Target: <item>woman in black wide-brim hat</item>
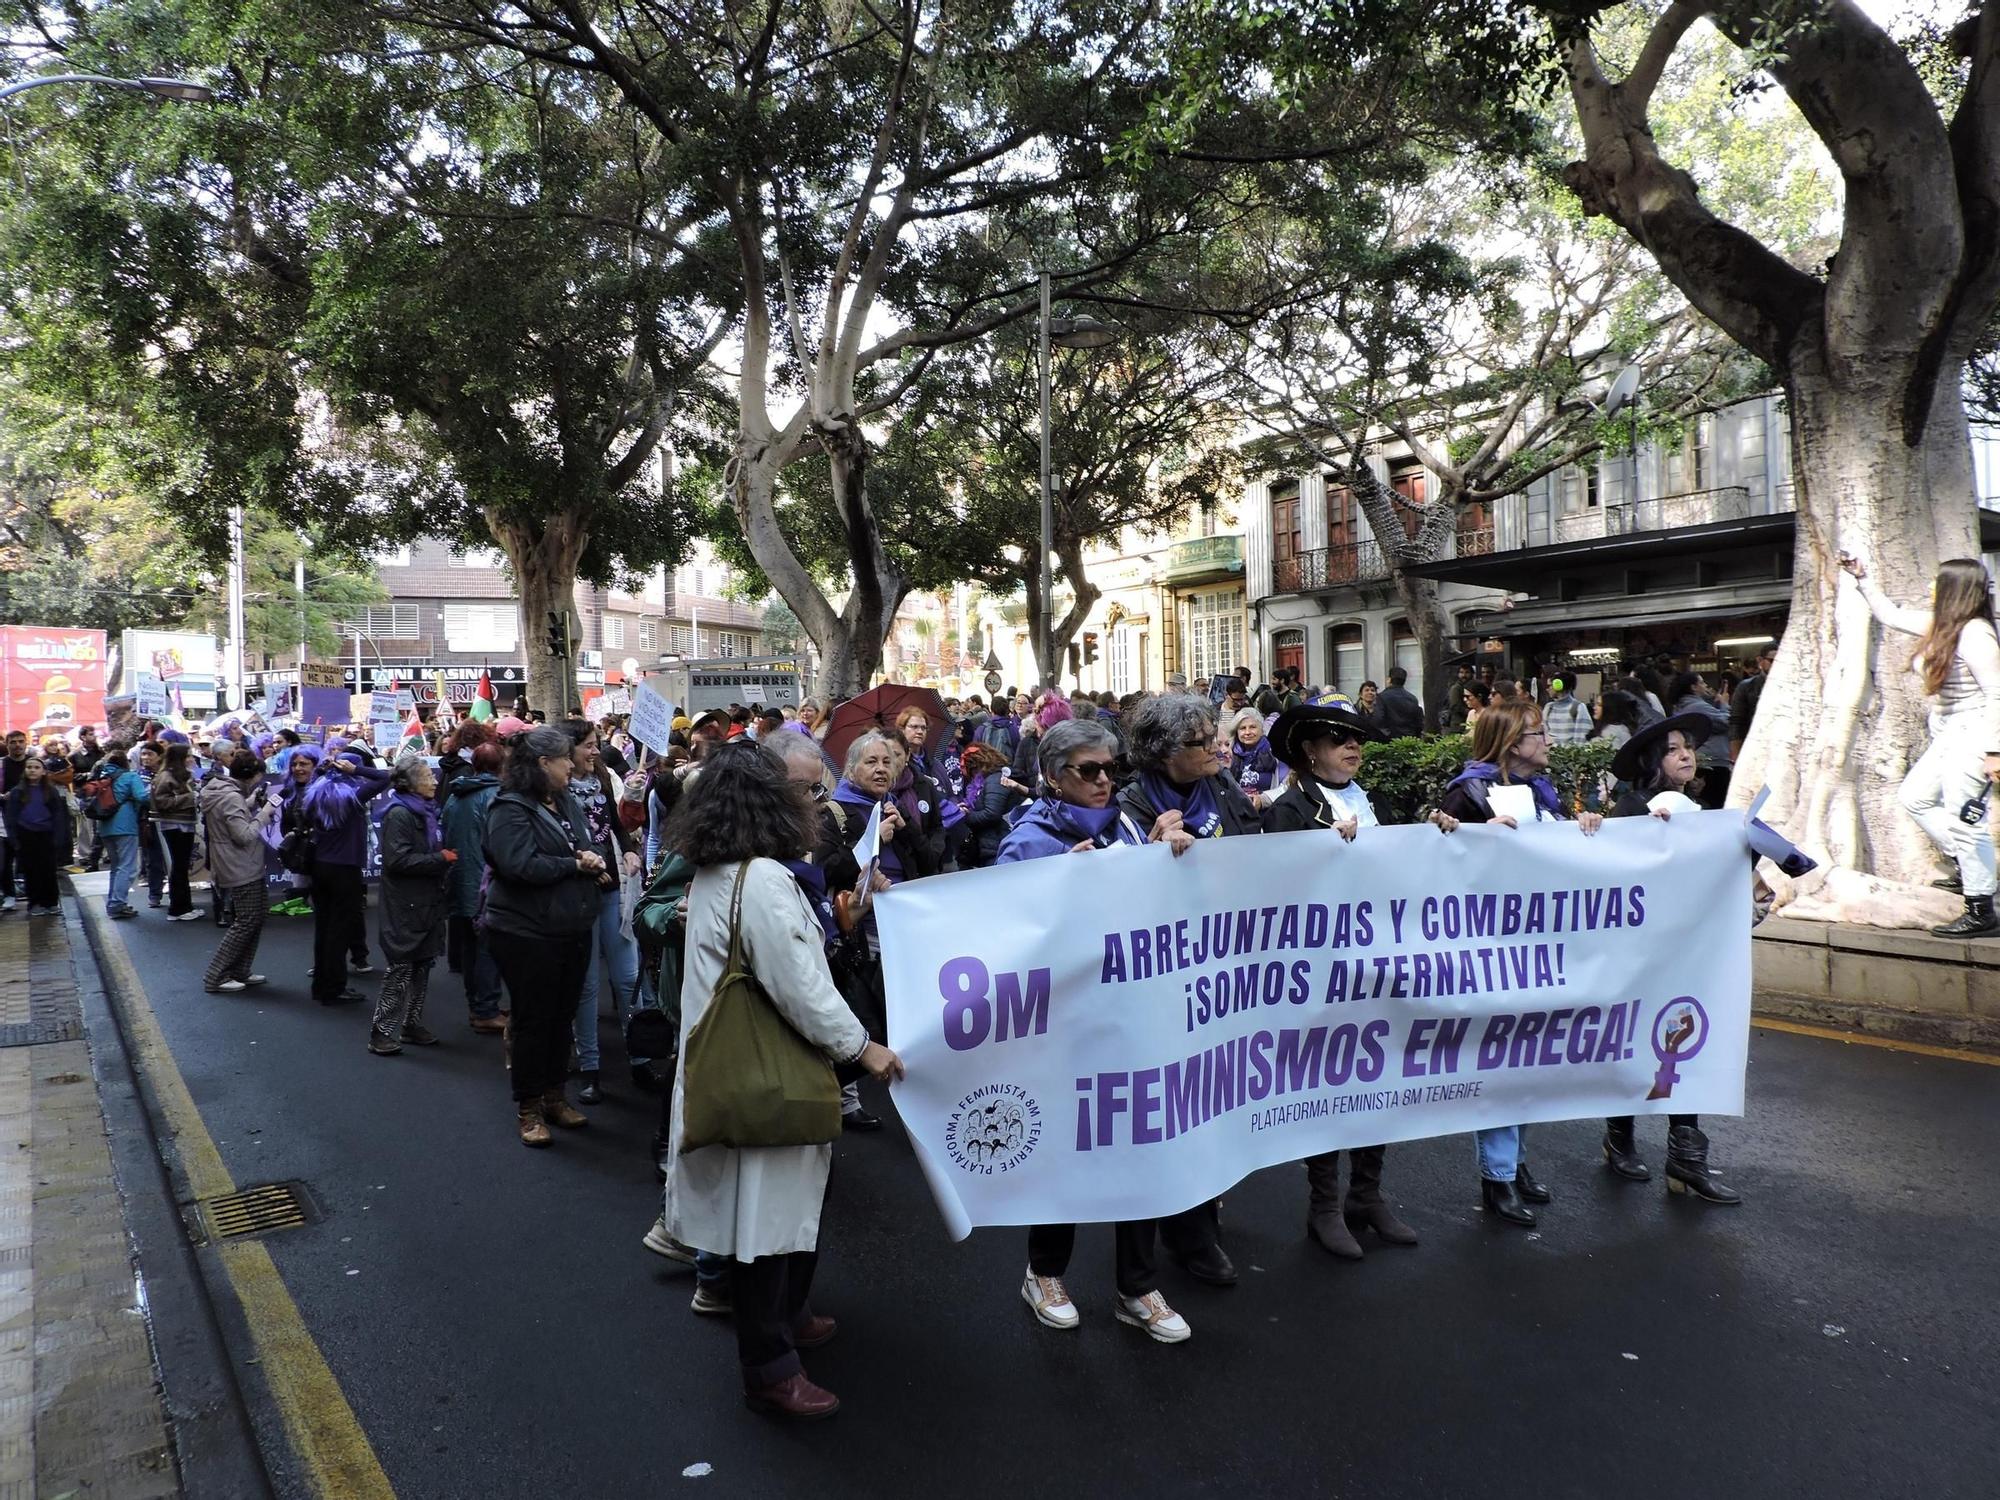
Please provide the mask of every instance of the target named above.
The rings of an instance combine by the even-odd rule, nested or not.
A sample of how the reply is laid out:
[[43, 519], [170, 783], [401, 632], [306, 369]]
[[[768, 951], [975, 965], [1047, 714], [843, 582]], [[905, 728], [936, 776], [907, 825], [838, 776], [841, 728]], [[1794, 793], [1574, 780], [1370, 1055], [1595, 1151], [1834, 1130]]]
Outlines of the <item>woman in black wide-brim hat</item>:
[[[1346, 704], [1298, 706], [1281, 714], [1270, 731], [1273, 748], [1292, 773], [1283, 790], [1263, 811], [1265, 833], [1319, 830], [1335, 832], [1351, 843], [1361, 829], [1404, 821], [1387, 799], [1368, 793], [1358, 782], [1365, 742], [1386, 740], [1388, 736]], [[1339, 1151], [1308, 1157], [1305, 1163], [1309, 1189], [1307, 1234], [1332, 1255], [1345, 1259], [1360, 1259], [1364, 1252], [1355, 1232], [1372, 1229], [1385, 1244], [1415, 1247], [1418, 1235], [1398, 1217], [1383, 1196], [1381, 1184], [1386, 1147], [1379, 1145], [1349, 1149], [1349, 1184], [1344, 1203], [1339, 1186]], [[1456, 821], [1435, 813], [1431, 820], [1447, 832], [1456, 827]]]
[[[1612, 772], [1626, 787], [1611, 808], [1611, 817], [1671, 816], [1671, 808], [1654, 809], [1650, 804], [1664, 792], [1683, 794], [1698, 774], [1697, 749], [1709, 734], [1711, 721], [1707, 715], [1690, 713], [1671, 716], [1634, 733], [1613, 759]], [[1666, 1178], [1670, 1192], [1695, 1196], [1705, 1202], [1724, 1206], [1740, 1204], [1740, 1195], [1715, 1177], [1708, 1161], [1708, 1139], [1701, 1130], [1698, 1114], [1670, 1114]], [[1633, 1116], [1606, 1118], [1602, 1148], [1609, 1168], [1627, 1180], [1648, 1181], [1652, 1173], [1636, 1151]]]

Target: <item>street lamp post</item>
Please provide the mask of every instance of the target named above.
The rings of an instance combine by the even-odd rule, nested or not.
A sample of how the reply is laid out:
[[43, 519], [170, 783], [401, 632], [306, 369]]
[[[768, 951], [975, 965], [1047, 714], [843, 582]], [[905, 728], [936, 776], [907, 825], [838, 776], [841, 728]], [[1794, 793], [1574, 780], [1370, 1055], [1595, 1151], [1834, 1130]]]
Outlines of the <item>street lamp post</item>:
[[1048, 671], [1054, 672], [1053, 651], [1053, 507], [1051, 413], [1051, 346], [1073, 349], [1099, 349], [1117, 341], [1116, 329], [1091, 318], [1051, 319], [1052, 290], [1050, 272], [1044, 267], [1040, 275], [1040, 305], [1038, 345], [1040, 402], [1040, 597], [1036, 623], [1038, 654], [1049, 653]]
[[0, 88], [0, 102], [35, 88], [62, 85], [93, 85], [146, 93], [176, 102], [209, 102], [214, 92], [206, 85], [189, 80], [157, 77], [123, 78], [97, 74], [77, 73], [52, 75], [25, 80]]

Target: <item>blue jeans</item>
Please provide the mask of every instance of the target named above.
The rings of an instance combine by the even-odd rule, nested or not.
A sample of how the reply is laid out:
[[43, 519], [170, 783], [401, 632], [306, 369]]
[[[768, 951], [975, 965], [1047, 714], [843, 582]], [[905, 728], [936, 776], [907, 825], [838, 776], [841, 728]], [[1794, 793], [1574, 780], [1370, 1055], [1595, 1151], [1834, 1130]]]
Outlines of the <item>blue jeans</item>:
[[142, 836], [139, 848], [141, 869], [147, 886], [149, 903], [157, 908], [162, 902], [170, 860], [161, 832], [157, 826], [148, 824]]
[[1523, 1157], [1525, 1148], [1526, 1125], [1476, 1130], [1477, 1154], [1482, 1178], [1498, 1182], [1513, 1182]]
[[115, 912], [125, 905], [137, 869], [138, 853], [138, 836], [134, 834], [102, 834], [100, 838], [110, 872], [110, 879], [106, 905], [107, 912]]
[[[638, 952], [635, 940], [620, 933], [620, 901], [617, 887], [600, 893], [600, 903], [582, 995], [576, 1014], [575, 1035], [579, 1071], [592, 1072], [600, 1069], [600, 1046], [598, 1032], [600, 984], [608, 968], [615, 1012], [622, 1032], [638, 980]], [[629, 1060], [636, 1065], [646, 1059], [633, 1058]]]

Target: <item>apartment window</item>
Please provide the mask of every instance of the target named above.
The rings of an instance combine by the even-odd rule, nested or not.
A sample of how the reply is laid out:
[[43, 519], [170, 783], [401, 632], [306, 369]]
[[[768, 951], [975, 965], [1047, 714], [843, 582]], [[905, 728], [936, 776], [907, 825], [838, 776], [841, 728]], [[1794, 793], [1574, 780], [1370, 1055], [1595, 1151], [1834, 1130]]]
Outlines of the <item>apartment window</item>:
[[1769, 476], [1766, 463], [1766, 406], [1762, 400], [1737, 408], [1739, 469], [1740, 481], [1749, 492], [1751, 514], [1763, 514], [1768, 510]]
[[1600, 508], [1600, 494], [1597, 467], [1593, 464], [1566, 466], [1560, 473], [1560, 513], [1565, 516], [1579, 515]]
[[358, 611], [340, 626], [342, 633], [351, 634], [358, 630], [365, 638], [411, 640], [420, 638], [419, 607], [415, 603], [365, 607]]
[[491, 548], [474, 548], [448, 556], [448, 565], [455, 567], [498, 571], [506, 565], [505, 554], [499, 550]]
[[447, 604], [443, 608], [447, 649], [456, 652], [511, 651], [518, 645], [518, 612], [513, 604], [488, 606]]
[[1108, 643], [1108, 672], [1111, 691], [1120, 695], [1135, 691], [1132, 668], [1132, 631], [1120, 627], [1109, 632]]
[[619, 617], [605, 617], [602, 622], [602, 635], [604, 649], [616, 650], [623, 649], [625, 644], [625, 621]]
[[1302, 551], [1302, 538], [1299, 491], [1296, 482], [1274, 487], [1271, 493], [1271, 522], [1274, 587], [1281, 592], [1294, 591], [1300, 586], [1298, 557]]
[[643, 620], [638, 623], [638, 645], [641, 650], [650, 651], [658, 649], [658, 623], [650, 620]]
[[670, 625], [667, 632], [668, 652], [685, 656], [693, 656], [695, 652], [695, 638], [692, 626]]
[[705, 585], [706, 580], [704, 570], [697, 568], [692, 571], [692, 593], [700, 597], [707, 597]]
[[[754, 654], [754, 637], [745, 633], [718, 630], [715, 634], [715, 653], [722, 657], [747, 656]], [[917, 653], [905, 640], [897, 642], [906, 659], [914, 657]]]
[[1187, 601], [1187, 635], [1191, 683], [1229, 672], [1244, 659], [1243, 636], [1243, 594], [1241, 589], [1222, 589], [1193, 594]]
[[1331, 667], [1331, 677], [1328, 685], [1337, 688], [1351, 696], [1356, 693], [1366, 675], [1363, 629], [1358, 623], [1328, 627], [1329, 662]]
[[1390, 489], [1398, 497], [1397, 514], [1407, 538], [1414, 539], [1422, 524], [1421, 510], [1428, 502], [1430, 495], [1427, 472], [1418, 466], [1412, 466], [1391, 474], [1389, 482]]
[[1706, 488], [1711, 481], [1712, 469], [1710, 454], [1711, 431], [1708, 417], [1697, 417], [1690, 422], [1680, 441], [1665, 452], [1664, 495], [1689, 494]]

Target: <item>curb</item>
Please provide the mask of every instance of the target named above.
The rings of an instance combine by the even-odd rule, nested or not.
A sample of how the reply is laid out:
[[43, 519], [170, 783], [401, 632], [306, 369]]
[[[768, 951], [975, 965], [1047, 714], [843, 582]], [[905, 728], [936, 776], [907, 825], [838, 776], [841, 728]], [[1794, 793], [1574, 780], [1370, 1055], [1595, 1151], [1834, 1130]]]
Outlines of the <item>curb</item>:
[[1766, 1016], [1854, 1033], [1864, 1036], [1941, 1047], [1971, 1049], [2000, 1056], [2000, 1022], [1976, 1016], [1916, 1012], [1829, 998], [1758, 990], [1752, 996], [1752, 1018]]

